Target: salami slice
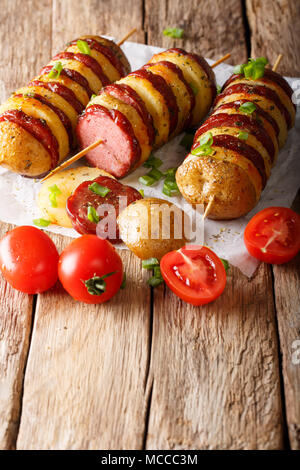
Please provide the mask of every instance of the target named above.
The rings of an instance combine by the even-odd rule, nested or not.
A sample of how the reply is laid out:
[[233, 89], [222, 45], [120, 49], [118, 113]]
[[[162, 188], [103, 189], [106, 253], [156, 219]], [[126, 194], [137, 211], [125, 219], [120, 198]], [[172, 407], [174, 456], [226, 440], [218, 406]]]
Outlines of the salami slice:
[[[73, 194], [68, 198], [66, 208], [74, 229], [81, 234], [96, 234], [102, 238], [107, 238], [110, 242], [115, 243], [120, 242], [119, 231], [117, 224], [117, 218], [120, 212], [133, 202], [142, 198], [141, 194], [134, 188], [124, 185], [111, 177], [100, 176], [91, 181], [87, 181], [80, 184]], [[97, 194], [101, 191], [103, 195]]]

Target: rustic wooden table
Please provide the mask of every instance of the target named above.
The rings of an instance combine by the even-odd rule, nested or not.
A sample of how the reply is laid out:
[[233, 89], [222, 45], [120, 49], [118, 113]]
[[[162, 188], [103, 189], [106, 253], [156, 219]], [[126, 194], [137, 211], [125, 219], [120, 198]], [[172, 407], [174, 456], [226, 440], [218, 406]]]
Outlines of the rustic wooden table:
[[[251, 281], [231, 266], [225, 294], [211, 305], [196, 309], [183, 303], [164, 287], [150, 290], [138, 259], [124, 250], [122, 256], [128, 276], [127, 288], [104, 306], [81, 305], [72, 300], [59, 285], [44, 295], [29, 296], [13, 291], [1, 278], [0, 335], [0, 448], [5, 449], [261, 449], [300, 448], [300, 365], [291, 357], [300, 333], [299, 258], [284, 266], [272, 267], [262, 264]], [[250, 56], [266, 55], [272, 64], [280, 51], [285, 54], [278, 71], [290, 75], [300, 75], [300, 2], [296, 0], [213, 0], [126, 0], [84, 0], [2, 0], [0, 9], [1, 41], [0, 75], [2, 99], [33, 76], [65, 42], [82, 34], [109, 34], [119, 38], [136, 25], [138, 31], [133, 40], [168, 48], [176, 45], [215, 59], [230, 51], [233, 63], [240, 63]], [[171, 26], [182, 26], [185, 31], [185, 40], [175, 40], [163, 36], [162, 29]], [[57, 236], [52, 237], [61, 250], [70, 240]], [[1, 223], [0, 235], [12, 227]]]

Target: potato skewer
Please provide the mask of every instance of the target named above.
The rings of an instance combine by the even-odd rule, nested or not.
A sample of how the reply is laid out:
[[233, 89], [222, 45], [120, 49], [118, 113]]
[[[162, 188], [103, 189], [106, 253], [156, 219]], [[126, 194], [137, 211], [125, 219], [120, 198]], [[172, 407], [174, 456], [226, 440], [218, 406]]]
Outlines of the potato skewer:
[[270, 175], [271, 169], [275, 164], [279, 148], [283, 146], [287, 138], [287, 132], [295, 123], [295, 107], [292, 101], [292, 90], [288, 83], [275, 71], [281, 59], [281, 54], [272, 68], [265, 68], [267, 60], [262, 57], [237, 67], [234, 74], [227, 80], [216, 100], [214, 109], [209, 117], [196, 132], [191, 152], [177, 170], [176, 179], [179, 189], [186, 200], [192, 204], [208, 204], [213, 196], [214, 203], [206, 215], [215, 219], [227, 219], [236, 218], [246, 214], [256, 205]]
[[[62, 169], [67, 167], [75, 162], [91, 151], [93, 149], [102, 143], [102, 139], [98, 139], [97, 141], [91, 144], [85, 148], [58, 167], [56, 168], [43, 179], [43, 181], [47, 179], [51, 176], [56, 173]], [[232, 54], [228, 53], [221, 58], [213, 64], [212, 64], [211, 68], [213, 68], [229, 58]], [[118, 45], [123, 41], [122, 39]]]

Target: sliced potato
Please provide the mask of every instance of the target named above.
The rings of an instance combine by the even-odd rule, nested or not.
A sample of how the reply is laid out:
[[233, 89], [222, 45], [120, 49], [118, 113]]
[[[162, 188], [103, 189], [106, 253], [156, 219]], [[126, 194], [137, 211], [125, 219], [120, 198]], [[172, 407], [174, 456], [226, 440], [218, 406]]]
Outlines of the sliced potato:
[[[98, 93], [102, 86], [102, 82], [94, 72], [87, 66], [81, 62], [74, 59], [68, 59], [60, 58], [59, 61], [64, 69], [74, 70], [82, 75], [88, 82], [90, 88], [94, 93]], [[47, 65], [54, 66], [57, 62], [57, 60], [53, 60]]]
[[33, 177], [37, 177], [48, 171], [51, 166], [51, 158], [49, 153], [41, 143], [31, 134], [14, 122], [6, 121], [0, 121], [0, 165], [12, 171], [25, 176]]
[[49, 78], [48, 74], [47, 74], [36, 77], [34, 80], [37, 80], [45, 82], [58, 83], [65, 86], [70, 89], [74, 93], [76, 98], [80, 101], [83, 106], [87, 105], [89, 101], [89, 97], [88, 94], [84, 88], [76, 82], [72, 80], [68, 77], [61, 75], [57, 78]]
[[173, 92], [177, 102], [178, 108], [178, 123], [175, 130], [173, 131], [172, 136], [174, 136], [178, 134], [182, 131], [187, 118], [191, 110], [191, 105], [192, 105], [189, 93], [185, 84], [174, 71], [163, 63], [157, 62], [159, 63], [154, 63], [147, 69], [155, 74], [160, 75], [167, 83], [171, 88]]
[[68, 153], [70, 149], [69, 146], [69, 139], [65, 128], [62, 122], [56, 113], [49, 107], [45, 104], [33, 98], [22, 96], [18, 97], [14, 95], [6, 101], [0, 108], [0, 113], [10, 110], [21, 110], [27, 115], [37, 119], [41, 119], [45, 121], [53, 134], [57, 140], [59, 148], [59, 159], [62, 160]]
[[132, 75], [129, 75], [120, 81], [121, 84], [125, 84], [134, 89], [143, 100], [148, 111], [152, 116], [155, 128], [157, 132], [155, 139], [155, 146], [159, 147], [168, 141], [170, 123], [169, 116], [169, 111], [163, 96], [152, 84], [148, 79]]
[[[43, 184], [38, 195], [38, 199], [37, 200], [38, 206], [45, 218], [55, 224], [65, 227], [73, 228], [66, 211], [66, 203], [68, 198], [80, 184], [85, 181], [92, 180], [102, 175], [105, 176], [113, 177], [113, 176], [101, 169], [84, 166], [80, 166], [78, 167], [64, 170], [50, 177]], [[56, 196], [57, 207], [53, 207], [49, 197], [51, 193], [50, 188], [55, 185], [62, 192]]]
[[[103, 71], [103, 72], [108, 78], [111, 82], [114, 82], [120, 79], [121, 77], [118, 71], [104, 54], [101, 53], [94, 49], [91, 49], [91, 57], [93, 57], [98, 63], [101, 67]], [[77, 46], [78, 45], [71, 45], [65, 50], [68, 52], [77, 53], [81, 53], [81, 52]], [[96, 92], [99, 92], [99, 88], [98, 91]]]
[[182, 210], [173, 204], [163, 199], [151, 198], [145, 198], [137, 201], [129, 205], [118, 217], [118, 222], [121, 239], [135, 255], [142, 259], [147, 259], [154, 257], [160, 260], [168, 251], [176, 250], [185, 245], [187, 241], [184, 234], [185, 224], [187, 221]]

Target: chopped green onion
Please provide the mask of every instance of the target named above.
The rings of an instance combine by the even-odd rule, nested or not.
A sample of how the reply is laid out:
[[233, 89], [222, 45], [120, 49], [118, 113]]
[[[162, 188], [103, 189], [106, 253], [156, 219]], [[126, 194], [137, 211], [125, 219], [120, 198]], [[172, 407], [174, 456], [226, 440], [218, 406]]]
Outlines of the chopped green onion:
[[199, 142], [200, 144], [200, 146], [207, 146], [205, 145], [211, 146], [213, 143], [213, 137], [211, 132], [209, 132], [202, 137], [201, 137]]
[[89, 46], [87, 42], [79, 39], [78, 41], [77, 39], [77, 46], [81, 53], [88, 55], [91, 55], [91, 51]]
[[34, 98], [35, 97], [35, 93], [25, 93], [24, 92], [23, 97], [27, 98], [25, 97]]
[[122, 283], [121, 284], [120, 289], [124, 289], [126, 286], [126, 272], [124, 272], [123, 277]]
[[150, 259], [143, 260], [142, 263], [142, 268], [145, 269], [150, 270], [155, 268], [155, 267], [159, 266], [159, 262], [157, 258], [148, 258]]
[[59, 78], [60, 75], [62, 70], [63, 70], [63, 67], [61, 62], [56, 62], [52, 68], [48, 75], [49, 78]]
[[145, 195], [144, 193], [144, 190], [142, 189], [137, 190], [140, 191], [138, 192], [142, 195], [143, 199]]
[[139, 182], [144, 185], [149, 186], [151, 186], [156, 180], [153, 178], [149, 176], [145, 175], [139, 178]]
[[170, 190], [172, 191], [176, 190], [174, 191], [179, 191], [179, 189], [175, 180], [173, 179], [169, 179], [167, 178], [164, 183], [164, 186]]
[[162, 276], [159, 264], [157, 267], [156, 265], [153, 269], [153, 271], [154, 277], [159, 278], [163, 277]]
[[252, 102], [245, 102], [239, 107], [239, 111], [241, 111], [247, 114], [252, 114], [256, 109], [256, 107], [254, 103]]
[[260, 78], [264, 76], [265, 68], [266, 64], [267, 66], [268, 60], [264, 57], [260, 57], [256, 59], [249, 58], [248, 63], [238, 65], [233, 69], [233, 73], [235, 74], [244, 75], [246, 79], [250, 79], [250, 78], [255, 80]]
[[49, 197], [50, 202], [52, 207], [57, 207], [57, 199], [56, 199], [58, 195], [62, 194], [62, 192], [55, 183], [54, 185], [48, 188], [50, 192]]
[[172, 197], [173, 196], [172, 192], [173, 191], [169, 189], [164, 185], [162, 190], [163, 194], [164, 194], [169, 197]]
[[153, 155], [150, 155], [150, 156], [147, 161], [143, 164], [144, 167], [155, 168], [157, 168], [161, 166], [163, 162], [162, 161], [161, 159], [157, 158]]
[[221, 85], [217, 85], [217, 94], [220, 94], [222, 90], [222, 86]]
[[211, 132], [209, 132], [199, 139], [199, 146], [192, 150], [190, 154], [198, 156], [203, 155], [209, 155], [211, 154], [213, 150], [211, 147], [213, 143], [213, 137]]
[[162, 278], [157, 278], [153, 276], [149, 278], [147, 282], [148, 282], [148, 284], [152, 287], [156, 287], [163, 283], [163, 278], [161, 277]]
[[233, 73], [236, 74], [243, 74], [244, 64], [238, 64], [240, 65], [236, 65], [233, 70]]
[[106, 187], [102, 186], [96, 182], [94, 182], [87, 188], [96, 194], [102, 197], [105, 197], [110, 191], [110, 189]]
[[88, 206], [87, 215], [88, 220], [89, 220], [94, 223], [98, 223], [100, 219], [97, 213], [95, 208], [92, 206]]
[[171, 178], [171, 176], [174, 180], [177, 169], [177, 167], [172, 167], [168, 169], [167, 169], [165, 173], [165, 176]]
[[163, 30], [163, 34], [166, 36], [168, 36], [174, 38], [183, 38], [184, 32], [184, 30], [180, 28], [167, 28]]
[[164, 176], [162, 172], [156, 168], [152, 168], [147, 174], [146, 176], [148, 176], [155, 179], [157, 181], [158, 181]]
[[238, 135], [238, 138], [242, 140], [247, 140], [249, 135], [247, 132], [241, 131], [240, 131]]
[[192, 145], [194, 137], [194, 134], [192, 133], [186, 133], [182, 139], [181, 140], [179, 144], [184, 147], [187, 151], [189, 151]]
[[227, 260], [220, 258], [221, 261], [225, 269], [226, 272], [226, 274], [229, 269], [229, 264]]
[[192, 82], [190, 83], [189, 84], [192, 90], [194, 95], [196, 96], [198, 93], [198, 89]]
[[41, 218], [37, 219], [34, 219], [33, 222], [36, 226], [41, 227], [46, 227], [50, 225], [51, 223], [51, 221]]

